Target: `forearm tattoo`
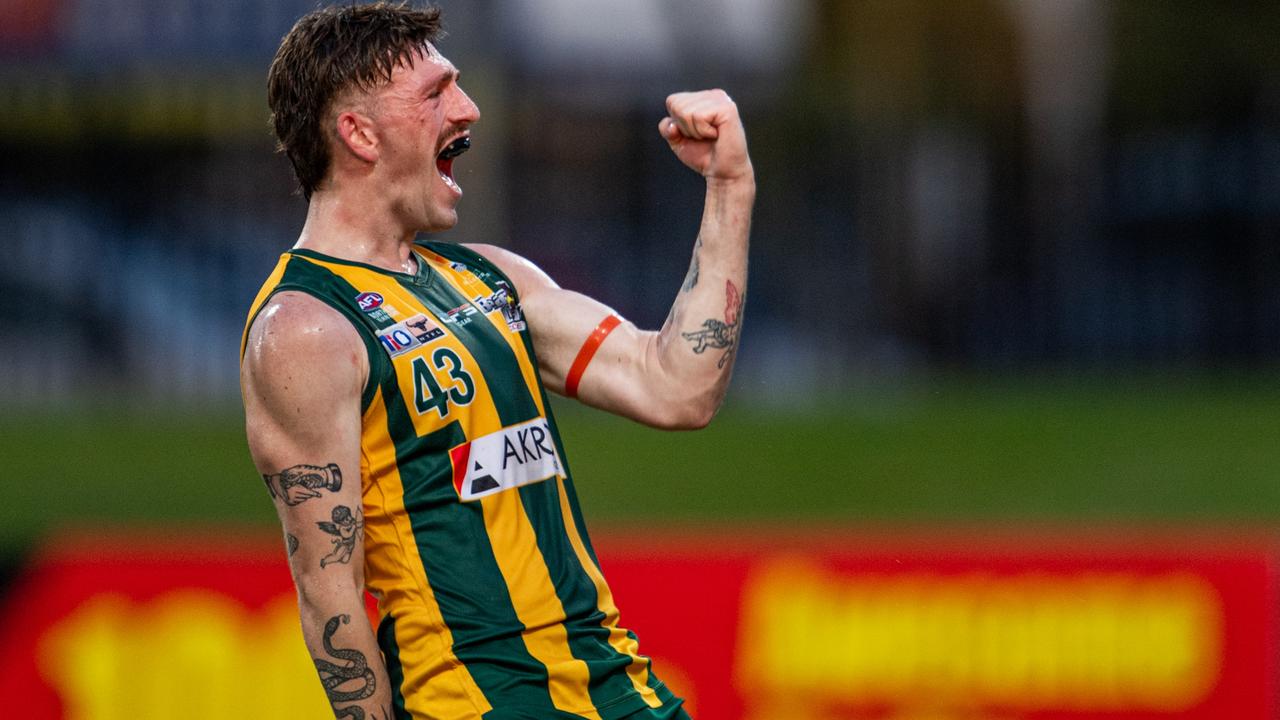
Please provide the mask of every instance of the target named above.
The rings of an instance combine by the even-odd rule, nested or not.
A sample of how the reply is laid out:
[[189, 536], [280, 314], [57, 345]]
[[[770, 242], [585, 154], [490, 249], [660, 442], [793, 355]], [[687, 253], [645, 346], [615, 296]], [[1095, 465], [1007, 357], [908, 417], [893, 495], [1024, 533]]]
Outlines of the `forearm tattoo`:
[[324, 628], [322, 641], [325, 652], [339, 663], [313, 658], [314, 664], [337, 719], [366, 720], [365, 710], [356, 705], [338, 709], [337, 703], [356, 702], [372, 696], [376, 690], [376, 679], [374, 671], [369, 667], [365, 655], [358, 650], [337, 648], [332, 644], [332, 638], [340, 626], [350, 623], [350, 615], [340, 614], [329, 619]]
[[362, 513], [358, 507], [353, 515], [351, 508], [341, 505], [333, 509], [331, 516], [331, 522], [318, 522], [317, 526], [326, 533], [333, 536], [333, 550], [321, 560], [322, 569], [332, 563], [349, 563], [352, 555], [359, 532], [364, 528]]
[[264, 481], [272, 497], [282, 499], [288, 506], [295, 506], [310, 499], [321, 496], [319, 490], [339, 491], [342, 486], [342, 474], [337, 464], [330, 463], [324, 467], [304, 464], [292, 466], [276, 474], [263, 475]]
[[726, 303], [723, 322], [712, 317], [704, 321], [701, 329], [695, 331], [682, 333], [683, 337], [693, 343], [693, 353], [702, 354], [708, 349], [724, 349], [725, 351], [717, 364], [717, 368], [723, 368], [735, 350], [738, 338], [742, 310], [745, 299], [731, 280], [726, 280]]
[[298, 538], [291, 534], [286, 534], [286, 541], [288, 557], [292, 557], [298, 548], [299, 544]]
[[699, 279], [700, 267], [699, 252], [702, 246], [702, 239], [700, 235], [695, 243], [691, 265], [682, 288], [682, 292], [690, 292], [697, 284]]

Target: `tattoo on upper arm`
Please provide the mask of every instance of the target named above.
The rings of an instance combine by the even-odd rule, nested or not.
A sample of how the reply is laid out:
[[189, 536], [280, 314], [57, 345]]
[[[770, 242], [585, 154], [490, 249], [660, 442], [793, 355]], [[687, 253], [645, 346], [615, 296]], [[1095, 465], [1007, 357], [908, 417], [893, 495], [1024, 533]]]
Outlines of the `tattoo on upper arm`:
[[693, 353], [702, 354], [709, 348], [726, 350], [717, 364], [717, 368], [723, 368], [735, 350], [738, 338], [741, 317], [745, 296], [741, 294], [731, 280], [726, 280], [726, 304], [723, 322], [712, 317], [704, 321], [701, 329], [695, 331], [682, 333], [683, 337], [693, 343]]
[[299, 547], [299, 541], [293, 534], [286, 534], [286, 541], [288, 557], [292, 557]]
[[282, 499], [288, 506], [295, 506], [310, 499], [320, 496], [321, 489], [337, 492], [342, 488], [342, 474], [337, 464], [330, 463], [325, 467], [302, 464], [287, 468], [276, 474], [264, 474], [263, 479], [272, 497]]
[[332, 510], [331, 517], [332, 522], [318, 522], [317, 526], [324, 532], [333, 536], [333, 549], [328, 555], [321, 559], [321, 569], [332, 563], [349, 563], [353, 552], [358, 534], [364, 528], [362, 511], [358, 507], [353, 515], [351, 508], [340, 504]]
[[363, 708], [352, 706], [339, 709], [336, 704], [363, 700], [373, 695], [376, 689], [376, 678], [364, 654], [358, 650], [337, 648], [332, 644], [332, 638], [340, 626], [350, 623], [350, 615], [340, 614], [329, 619], [324, 628], [322, 641], [325, 652], [332, 658], [337, 659], [339, 663], [313, 658], [314, 664], [337, 719], [365, 720], [366, 716]]

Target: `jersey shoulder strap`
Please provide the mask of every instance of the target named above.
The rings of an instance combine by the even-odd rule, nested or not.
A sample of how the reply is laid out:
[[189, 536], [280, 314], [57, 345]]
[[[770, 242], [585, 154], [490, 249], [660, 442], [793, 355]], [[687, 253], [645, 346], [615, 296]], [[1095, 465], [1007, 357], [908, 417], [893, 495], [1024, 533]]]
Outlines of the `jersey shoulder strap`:
[[242, 361], [249, 330], [259, 314], [272, 297], [282, 292], [299, 292], [315, 298], [340, 314], [353, 326], [364, 344], [369, 364], [369, 374], [362, 392], [362, 412], [368, 408], [388, 368], [376, 336], [376, 326], [354, 306], [355, 299], [359, 294], [347, 280], [329, 268], [297, 251], [291, 251], [284, 254], [277, 272], [273, 273], [264, 286], [251, 309], [242, 339], [241, 354]]
[[420, 242], [419, 246], [454, 263], [465, 265], [467, 270], [491, 287], [506, 287], [516, 301], [519, 301], [518, 291], [505, 273], [483, 255], [465, 246], [456, 243], [442, 242]]

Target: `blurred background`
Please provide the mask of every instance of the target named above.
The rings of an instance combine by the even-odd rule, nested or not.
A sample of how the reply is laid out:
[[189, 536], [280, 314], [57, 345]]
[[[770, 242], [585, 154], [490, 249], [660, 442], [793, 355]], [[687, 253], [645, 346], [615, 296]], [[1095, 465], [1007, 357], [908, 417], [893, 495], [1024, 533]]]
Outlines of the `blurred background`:
[[[499, 243], [531, 258], [565, 286], [598, 297], [641, 325], [660, 326], [686, 270], [702, 202], [701, 182], [671, 157], [655, 129], [669, 91], [722, 86], [737, 100], [746, 124], [758, 179], [748, 317], [730, 400], [718, 421], [700, 434], [664, 434], [559, 403], [564, 433], [587, 514], [600, 534], [691, 528], [819, 525], [856, 539], [869, 527], [929, 537], [998, 524], [1032, 538], [1088, 525], [1129, 537], [1280, 528], [1280, 110], [1280, 4], [1199, 0], [442, 0], [449, 35], [441, 45], [484, 115], [456, 172], [466, 194], [451, 241]], [[0, 489], [4, 490], [0, 585], [17, 588], [38, 552], [61, 533], [159, 528], [270, 536], [275, 520], [244, 447], [237, 386], [238, 342], [249, 303], [279, 254], [294, 243], [307, 209], [268, 130], [264, 75], [280, 38], [314, 0], [0, 0]], [[1275, 667], [1274, 639], [1260, 657]]]

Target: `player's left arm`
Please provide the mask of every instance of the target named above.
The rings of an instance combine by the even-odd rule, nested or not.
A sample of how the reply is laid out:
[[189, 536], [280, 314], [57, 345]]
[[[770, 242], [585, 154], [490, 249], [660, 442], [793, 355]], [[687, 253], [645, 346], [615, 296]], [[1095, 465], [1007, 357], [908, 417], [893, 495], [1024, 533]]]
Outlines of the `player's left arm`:
[[688, 274], [660, 331], [647, 331], [623, 320], [606, 335], [584, 370], [578, 357], [614, 313], [607, 306], [582, 294], [562, 289], [535, 265], [513, 253], [491, 245], [471, 246], [499, 266], [516, 285], [539, 359], [541, 377], [549, 390], [576, 395], [585, 403], [657, 427], [676, 429], [702, 428], [713, 418], [727, 391], [742, 325], [747, 286], [748, 242], [756, 186], [743, 126], [735, 103], [721, 90], [671, 94], [658, 129], [678, 158], [706, 179], [704, 211]]

